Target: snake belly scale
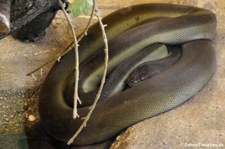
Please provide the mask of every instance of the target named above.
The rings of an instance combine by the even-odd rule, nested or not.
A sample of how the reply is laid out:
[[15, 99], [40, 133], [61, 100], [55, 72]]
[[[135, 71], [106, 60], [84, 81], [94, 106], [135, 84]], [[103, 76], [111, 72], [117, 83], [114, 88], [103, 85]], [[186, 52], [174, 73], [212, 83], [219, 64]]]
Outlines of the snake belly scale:
[[[88, 145], [101, 142], [111, 138], [126, 128], [140, 121], [154, 116], [167, 111], [183, 103], [193, 96], [202, 89], [212, 76], [215, 70], [215, 57], [211, 41], [214, 35], [216, 24], [216, 17], [211, 11], [204, 9], [194, 7], [171, 4], [142, 4], [119, 10], [104, 18], [103, 22], [107, 24], [106, 31], [109, 41], [110, 58], [109, 63], [112, 68], [126, 58], [137, 53], [142, 49], [154, 43], [160, 43], [170, 45], [175, 45], [180, 44], [182, 48], [182, 55], [180, 59], [168, 69], [150, 79], [148, 79], [131, 88], [112, 96], [105, 100], [98, 103], [87, 125], [72, 144], [77, 145]], [[55, 63], [45, 80], [40, 94], [39, 105], [40, 124], [46, 131], [50, 135], [54, 138], [63, 142], [67, 142], [81, 124], [82, 119], [72, 119], [72, 108], [65, 102], [64, 95], [65, 89], [70, 79], [71, 74], [74, 73], [74, 51], [72, 50], [61, 58], [60, 62]], [[101, 75], [103, 68], [103, 55], [100, 48], [104, 45], [98, 23], [91, 27], [87, 35], [79, 44], [81, 65], [84, 63], [94, 63], [98, 68], [88, 68], [87, 72], [92, 71], [97, 75]], [[81, 79], [81, 85], [87, 92], [92, 90], [97, 86], [90, 83], [93, 78], [92, 73], [87, 73], [86, 77]], [[88, 111], [88, 107], [83, 107], [78, 110], [80, 117], [84, 117]], [[147, 21], [158, 17], [162, 17], [166, 19], [154, 21]]]

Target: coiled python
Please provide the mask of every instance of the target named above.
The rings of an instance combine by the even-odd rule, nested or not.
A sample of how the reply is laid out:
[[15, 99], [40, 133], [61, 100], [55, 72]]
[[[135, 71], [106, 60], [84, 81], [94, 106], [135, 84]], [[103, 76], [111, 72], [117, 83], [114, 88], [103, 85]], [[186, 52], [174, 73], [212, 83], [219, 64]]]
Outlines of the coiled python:
[[[168, 69], [153, 77], [144, 81], [133, 87], [112, 96], [98, 103], [87, 125], [72, 144], [77, 145], [88, 145], [102, 142], [113, 137], [126, 128], [140, 121], [154, 116], [167, 111], [183, 103], [200, 91], [212, 76], [215, 70], [215, 57], [211, 41], [214, 35], [216, 26], [216, 17], [211, 11], [204, 9], [194, 7], [171, 4], [142, 4], [119, 10], [109, 15], [103, 19], [104, 24], [107, 24], [106, 31], [109, 41], [110, 58], [109, 63], [110, 69], [112, 70], [125, 59], [137, 54], [143, 49], [156, 43], [168, 45], [181, 45], [182, 50], [182, 54], [179, 60]], [[44, 82], [40, 95], [39, 106], [40, 123], [47, 133], [54, 138], [63, 142], [67, 142], [74, 133], [78, 129], [82, 122], [81, 118], [73, 120], [72, 115], [72, 109], [65, 100], [66, 89], [71, 83], [71, 77], [74, 72], [74, 51], [72, 50], [61, 58], [60, 62], [55, 63]], [[87, 35], [79, 44], [80, 58], [82, 69], [81, 75], [80, 90], [87, 93], [93, 91], [97, 86], [103, 67], [103, 55], [102, 53], [103, 41], [98, 23], [91, 27]], [[78, 110], [80, 117], [84, 117], [88, 111], [88, 107], [83, 107]]]

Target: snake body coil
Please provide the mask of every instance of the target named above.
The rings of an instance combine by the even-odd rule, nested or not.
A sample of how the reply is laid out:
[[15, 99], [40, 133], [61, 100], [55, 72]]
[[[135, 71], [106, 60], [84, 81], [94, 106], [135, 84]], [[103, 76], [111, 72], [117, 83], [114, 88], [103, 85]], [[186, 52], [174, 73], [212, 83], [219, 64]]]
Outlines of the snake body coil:
[[[106, 100], [98, 103], [87, 125], [72, 144], [79, 145], [87, 145], [101, 142], [113, 137], [126, 128], [140, 121], [169, 110], [183, 103], [200, 91], [212, 76], [215, 70], [215, 58], [210, 39], [213, 37], [216, 25], [216, 18], [214, 14], [207, 10], [195, 7], [167, 4], [145, 4], [130, 7], [129, 9], [124, 8], [113, 13], [103, 19], [104, 24], [107, 24], [106, 30], [109, 40], [110, 59], [109, 62], [110, 69], [115, 69], [113, 68], [125, 59], [137, 53], [142, 49], [154, 43], [161, 43], [169, 45], [174, 45], [181, 44], [182, 50], [182, 55], [178, 62], [177, 62], [168, 69], [150, 79], [148, 79], [131, 88], [112, 96]], [[74, 71], [74, 53], [72, 49], [69, 53], [62, 57], [60, 62], [55, 63], [44, 82], [40, 95], [39, 106], [40, 123], [47, 132], [56, 139], [67, 142], [69, 139], [79, 127], [83, 120], [79, 119], [74, 120], [72, 117], [72, 109], [65, 101], [64, 97], [65, 93], [65, 89]], [[97, 68], [91, 66], [87, 68], [82, 67], [82, 69], [90, 69], [84, 72], [85, 77], [81, 79], [81, 85], [83, 90], [87, 92], [91, 91], [96, 88], [96, 84], [91, 84], [98, 82], [97, 76], [101, 75], [103, 68], [103, 55], [100, 50], [104, 45], [100, 31], [99, 24], [95, 24], [90, 30], [85, 38], [79, 43], [81, 66], [85, 63], [96, 66]], [[89, 110], [87, 106], [77, 110], [81, 118], [84, 117]], [[155, 21], [151, 21], [160, 17], [164, 18]]]

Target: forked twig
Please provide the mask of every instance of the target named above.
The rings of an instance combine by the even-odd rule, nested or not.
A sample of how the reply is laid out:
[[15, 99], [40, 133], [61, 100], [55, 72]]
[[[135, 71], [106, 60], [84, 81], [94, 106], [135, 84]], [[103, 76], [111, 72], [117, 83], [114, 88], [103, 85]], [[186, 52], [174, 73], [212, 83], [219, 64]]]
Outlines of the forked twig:
[[106, 25], [103, 24], [101, 19], [99, 15], [99, 11], [96, 6], [95, 1], [96, 0], [93, 0], [93, 5], [95, 12], [96, 17], [97, 17], [101, 28], [102, 34], [104, 41], [105, 46], [104, 50], [105, 54], [104, 62], [105, 64], [103, 74], [101, 81], [101, 83], [97, 94], [95, 98], [94, 102], [90, 108], [89, 108], [90, 110], [86, 116], [86, 117], [83, 118], [83, 122], [79, 128], [76, 132], [67, 143], [68, 145], [72, 144], [72, 143], [82, 130], [82, 129], [87, 126], [86, 125], [91, 115], [94, 110], [99, 99], [105, 82], [107, 72], [108, 64], [108, 58], [109, 60], [108, 51], [108, 41], [105, 30]]
[[[66, 54], [71, 50], [74, 45], [74, 42], [71, 42], [65, 50], [64, 52], [60, 53], [61, 54], [53, 58], [47, 62], [45, 63], [33, 70], [28, 73], [27, 72], [27, 76], [30, 76], [36, 72], [40, 70], [47, 65], [54, 62], [58, 60], [60, 60], [60, 58]], [[94, 9], [92, 6], [92, 9], [90, 17], [88, 22], [84, 30], [80, 35], [77, 40], [78, 42], [81, 41], [81, 40], [87, 33], [91, 25], [91, 22], [93, 18], [94, 14]]]
[[94, 15], [97, 17], [102, 31], [102, 35], [104, 39], [105, 49], [104, 47], [105, 57], [104, 59], [105, 65], [101, 82], [99, 89], [94, 101], [93, 105], [89, 108], [90, 110], [86, 117], [83, 118], [84, 120], [82, 124], [75, 134], [74, 135], [67, 143], [69, 146], [79, 134], [86, 125], [93, 111], [94, 110], [99, 99], [105, 82], [107, 72], [108, 64], [108, 40], [106, 35], [105, 30], [106, 25], [103, 24], [101, 19], [99, 15], [99, 11], [96, 7], [96, 3], [95, 0], [93, 0], [93, 5], [91, 15], [88, 23], [85, 29], [78, 39], [76, 38], [76, 34], [74, 30], [74, 28], [66, 13], [66, 11], [61, 0], [58, 0], [58, 2], [68, 22], [73, 34], [74, 39], [74, 43], [71, 43], [61, 55], [54, 58], [46, 63], [42, 65], [36, 69], [28, 73], [27, 75], [31, 75], [37, 71], [41, 69], [48, 64], [53, 62], [57, 60], [59, 61], [61, 57], [62, 56], [69, 52], [72, 48], [74, 44], [75, 48], [75, 61], [76, 59], [75, 66], [75, 74], [74, 101], [75, 99], [74, 104], [73, 118], [78, 117], [77, 108], [77, 102], [80, 102], [77, 92], [78, 87], [79, 71], [79, 60], [77, 56], [78, 56], [78, 42], [86, 35], [91, 23], [91, 21]]

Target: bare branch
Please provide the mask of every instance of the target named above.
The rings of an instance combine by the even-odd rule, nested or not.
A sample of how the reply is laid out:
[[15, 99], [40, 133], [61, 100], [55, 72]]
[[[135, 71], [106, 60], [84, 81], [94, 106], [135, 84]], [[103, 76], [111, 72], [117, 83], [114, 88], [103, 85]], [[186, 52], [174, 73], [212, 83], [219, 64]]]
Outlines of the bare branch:
[[96, 16], [97, 17], [102, 31], [102, 35], [104, 40], [105, 47], [104, 49], [105, 55], [104, 62], [105, 64], [103, 74], [101, 81], [101, 82], [98, 92], [96, 96], [93, 104], [90, 108], [90, 110], [88, 114], [87, 113], [86, 117], [82, 118], [84, 120], [80, 127], [72, 137], [67, 143], [68, 145], [72, 144], [72, 143], [82, 130], [85, 126], [86, 127], [88, 121], [91, 115], [94, 110], [99, 99], [105, 82], [107, 72], [108, 64], [108, 40], [105, 32], [105, 28], [103, 27], [107, 26], [103, 24], [101, 19], [99, 15], [99, 11], [96, 7], [95, 0], [93, 0], [93, 7], [95, 12], [94, 12]]

